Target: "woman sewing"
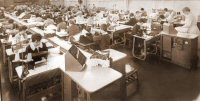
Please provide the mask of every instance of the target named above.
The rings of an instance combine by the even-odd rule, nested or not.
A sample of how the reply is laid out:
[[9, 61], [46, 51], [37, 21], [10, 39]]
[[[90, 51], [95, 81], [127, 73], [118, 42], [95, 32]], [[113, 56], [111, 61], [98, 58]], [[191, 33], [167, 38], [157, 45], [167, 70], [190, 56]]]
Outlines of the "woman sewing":
[[26, 26], [22, 26], [19, 28], [19, 32], [15, 35], [14, 39], [16, 44], [23, 41], [27, 40], [28, 37], [26, 31], [27, 31], [27, 27]]
[[[46, 58], [48, 54], [48, 50], [45, 43], [41, 42], [42, 36], [39, 34], [33, 34], [31, 39], [32, 43], [31, 41], [27, 47], [26, 48], [26, 52], [25, 50], [26, 57], [30, 59], [31, 58], [32, 58], [33, 62], [41, 61], [43, 59], [41, 58]], [[30, 54], [32, 55], [28, 55], [29, 54]], [[32, 56], [30, 57], [28, 56]]]

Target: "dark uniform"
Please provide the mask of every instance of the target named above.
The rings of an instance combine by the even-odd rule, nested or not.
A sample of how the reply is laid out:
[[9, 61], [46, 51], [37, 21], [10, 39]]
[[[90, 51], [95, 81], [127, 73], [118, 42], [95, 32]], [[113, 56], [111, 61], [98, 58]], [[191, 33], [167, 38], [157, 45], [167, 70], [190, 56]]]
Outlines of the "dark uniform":
[[[38, 54], [43, 51], [44, 53], [44, 51], [48, 51], [48, 50], [45, 43], [42, 43], [42, 48], [40, 47], [37, 49], [36, 47], [35, 50], [32, 50], [31, 46], [29, 44], [26, 49], [26, 54], [30, 53], [35, 54], [33, 53], [37, 54], [38, 52]], [[32, 59], [36, 62], [37, 61], [41, 61], [42, 59], [42, 57], [46, 57], [45, 55], [43, 56], [42, 55], [40, 56], [32, 57]]]

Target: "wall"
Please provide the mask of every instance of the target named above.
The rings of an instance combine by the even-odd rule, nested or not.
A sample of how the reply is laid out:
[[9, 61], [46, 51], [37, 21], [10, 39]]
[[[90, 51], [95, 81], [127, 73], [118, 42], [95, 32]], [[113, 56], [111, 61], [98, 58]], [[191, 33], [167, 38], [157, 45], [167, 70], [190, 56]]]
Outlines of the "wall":
[[108, 0], [110, 1], [106, 0], [88, 0], [88, 4], [94, 4], [98, 7], [105, 7], [111, 9], [117, 9], [121, 10], [122, 9], [126, 9], [125, 0]]
[[78, 0], [65, 0], [65, 4], [64, 2], [65, 6], [73, 6], [77, 4], [78, 4]]
[[50, 3], [53, 5], [58, 5], [56, 6], [62, 5], [66, 5], [63, 3], [67, 1], [65, 0], [50, 0]]
[[174, 7], [175, 10], [179, 10], [183, 8], [185, 6], [186, 6], [190, 7], [192, 11], [196, 16], [200, 15], [200, 6], [199, 8], [200, 4], [200, 0], [189, 0], [184, 2], [178, 1], [176, 1]]
[[14, 5], [14, 0], [2, 0], [0, 1], [4, 4], [1, 4], [6, 7], [10, 5]]
[[[97, 7], [105, 7], [111, 9], [115, 8], [118, 9], [125, 9], [126, 8], [125, 5], [124, 0], [83, 0], [84, 3], [88, 5], [90, 4], [91, 5], [95, 4]], [[65, 6], [74, 6], [74, 5], [78, 4], [78, 0], [65, 0]], [[114, 6], [115, 4], [116, 6], [117, 7]], [[119, 5], [121, 6], [118, 6]]]
[[4, 0], [0, 0], [0, 7], [4, 6]]
[[[200, 10], [199, 3], [200, 5], [200, 0], [87, 0], [87, 4], [94, 4], [99, 7], [104, 7], [112, 9], [115, 7], [112, 5], [116, 4], [116, 9], [122, 9], [124, 10], [129, 9], [129, 10], [134, 12], [138, 10], [140, 10], [141, 7], [145, 8], [149, 14], [151, 12], [152, 8], [166, 8], [173, 9], [177, 11], [181, 11], [182, 8], [186, 6], [190, 7], [192, 11], [196, 16], [199, 15], [200, 15]], [[77, 4], [77, 0], [65, 0], [66, 4], [69, 2], [71, 2], [67, 4], [75, 5], [73, 4]], [[127, 1], [128, 3], [125, 2]]]
[[[34, 3], [40, 4], [44, 4], [49, 2], [49, 0], [0, 0], [0, 6], [2, 6], [9, 7], [7, 6], [18, 4], [22, 4], [28, 1]], [[63, 0], [63, 1], [64, 1], [65, 0]]]
[[[78, 0], [64, 0], [64, 5], [67, 6], [74, 6], [78, 4]], [[82, 2], [83, 5], [87, 5], [87, 2], [90, 0], [83, 0], [83, 4]]]
[[155, 1], [153, 0], [129, 0], [129, 2], [128, 9], [133, 12], [138, 11], [136, 10], [140, 10], [140, 8], [144, 8], [147, 12], [150, 12], [153, 7], [154, 9], [155, 5]]
[[142, 6], [144, 8], [149, 12], [151, 12], [152, 8], [157, 8], [157, 9], [161, 8], [165, 8], [172, 9], [177, 11], [181, 11], [183, 7], [187, 7], [186, 6], [191, 8], [191, 10], [196, 16], [200, 15], [200, 10], [199, 3], [200, 5], [200, 0], [129, 0], [129, 9], [133, 11], [139, 10]]

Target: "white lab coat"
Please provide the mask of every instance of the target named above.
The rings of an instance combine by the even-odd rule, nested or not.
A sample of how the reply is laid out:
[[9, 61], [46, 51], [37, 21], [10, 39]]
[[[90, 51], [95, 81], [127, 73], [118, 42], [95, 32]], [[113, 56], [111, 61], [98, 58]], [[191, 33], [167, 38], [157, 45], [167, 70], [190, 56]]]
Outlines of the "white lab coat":
[[165, 16], [166, 19], [170, 14], [170, 12], [165, 12], [164, 16]]
[[184, 28], [188, 28], [188, 31], [186, 31], [190, 34], [198, 34], [199, 36], [200, 32], [197, 26], [197, 21], [195, 17], [191, 12], [190, 14], [186, 15], [185, 18], [185, 24], [181, 27]]
[[78, 15], [80, 16], [75, 17], [76, 23], [79, 24], [83, 21], [84, 21], [84, 19], [83, 15]]

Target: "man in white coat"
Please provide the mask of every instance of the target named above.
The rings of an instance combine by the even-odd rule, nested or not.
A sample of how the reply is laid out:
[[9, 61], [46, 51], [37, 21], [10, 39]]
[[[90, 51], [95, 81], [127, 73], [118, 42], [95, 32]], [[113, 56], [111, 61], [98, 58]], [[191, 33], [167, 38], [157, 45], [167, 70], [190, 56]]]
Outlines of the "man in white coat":
[[182, 9], [184, 10], [182, 10], [185, 16], [185, 21], [183, 26], [179, 27], [176, 28], [177, 31], [182, 33], [195, 34], [199, 35], [200, 33], [200, 32], [197, 26], [197, 21], [194, 15], [190, 12], [190, 8], [186, 7], [184, 8]]
[[199, 30], [197, 26], [197, 20], [193, 14], [191, 13], [189, 8], [187, 7], [186, 6], [183, 10], [183, 12], [185, 15], [185, 25], [182, 27], [188, 27], [188, 32], [192, 34], [200, 34]]
[[[199, 35], [200, 33], [200, 32], [197, 26], [197, 20], [194, 15], [190, 12], [190, 8], [186, 7], [184, 8], [182, 9], [184, 10], [182, 10], [185, 16], [185, 24], [181, 27], [176, 28], [176, 29], [179, 33], [181, 31], [179, 30], [186, 31], [186, 33]], [[200, 36], [198, 39], [198, 50], [200, 49]], [[200, 57], [199, 51], [198, 53], [199, 59]], [[200, 61], [198, 65], [199, 67], [200, 65]]]

